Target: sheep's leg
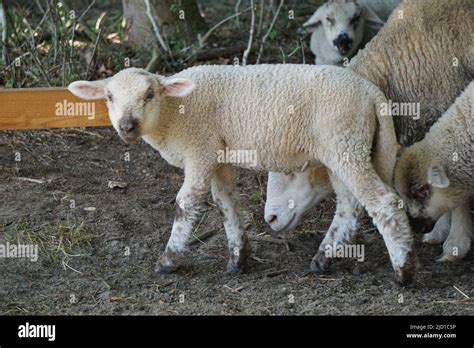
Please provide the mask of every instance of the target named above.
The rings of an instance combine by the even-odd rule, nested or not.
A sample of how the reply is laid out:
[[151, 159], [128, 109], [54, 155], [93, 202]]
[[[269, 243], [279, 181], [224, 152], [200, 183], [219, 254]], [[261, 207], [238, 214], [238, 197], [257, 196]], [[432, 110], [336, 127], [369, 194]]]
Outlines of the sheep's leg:
[[399, 197], [392, 188], [385, 184], [377, 174], [372, 166], [357, 160], [355, 164], [351, 161], [341, 161], [336, 157], [325, 159], [328, 167], [345, 185], [365, 208], [378, 230], [382, 235], [388, 251], [392, 265], [395, 271], [395, 280], [402, 285], [411, 282], [415, 274], [417, 262], [414, 247], [414, 241], [406, 213]]
[[443, 254], [439, 256], [436, 260], [438, 262], [453, 261], [457, 261], [461, 259], [469, 252], [472, 235], [472, 222], [470, 210], [469, 201], [460, 205], [452, 211], [451, 224], [451, 228], [448, 236], [443, 245]]
[[314, 272], [319, 273], [323, 273], [327, 270], [332, 253], [328, 253], [328, 248], [334, 249], [337, 245], [351, 244], [355, 236], [360, 224], [360, 218], [363, 208], [352, 194], [339, 179], [330, 173], [330, 177], [332, 185], [336, 193], [337, 199], [337, 203], [335, 215], [332, 222], [311, 263], [310, 269]]
[[355, 172], [348, 176], [349, 170], [343, 172], [344, 180], [361, 203], [366, 209], [378, 230], [382, 235], [388, 251], [392, 265], [395, 271], [395, 279], [398, 283], [403, 285], [411, 282], [414, 276], [417, 264], [414, 246], [414, 241], [407, 216], [402, 204], [400, 204], [401, 200], [394, 190], [384, 183], [375, 172], [373, 169], [367, 169], [359, 173]]
[[224, 226], [228, 241], [228, 245], [230, 253], [230, 257], [227, 268], [230, 273], [237, 273], [245, 270], [246, 262], [251, 250], [250, 244], [243, 227], [233, 197], [234, 186], [233, 169], [230, 165], [226, 165], [220, 167], [216, 172], [211, 184], [211, 190], [214, 202], [215, 202], [224, 218]]
[[423, 243], [432, 245], [436, 245], [444, 242], [446, 239], [449, 233], [451, 225], [451, 213], [447, 212], [440, 217], [437, 221], [432, 231], [428, 233], [423, 236]]
[[176, 213], [170, 237], [164, 252], [157, 263], [155, 270], [160, 273], [169, 273], [175, 270], [178, 266], [179, 261], [186, 248], [195, 220], [206, 200], [209, 189], [212, 176], [212, 171], [207, 168], [201, 167], [192, 169], [187, 167], [185, 170], [185, 177], [184, 182], [176, 198]]

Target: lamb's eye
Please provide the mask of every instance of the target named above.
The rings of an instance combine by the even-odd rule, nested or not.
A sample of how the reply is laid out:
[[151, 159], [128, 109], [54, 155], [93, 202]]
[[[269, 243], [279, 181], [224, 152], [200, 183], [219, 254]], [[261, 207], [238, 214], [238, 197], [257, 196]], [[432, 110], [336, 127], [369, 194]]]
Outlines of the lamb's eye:
[[350, 24], [354, 26], [354, 27], [357, 26], [360, 20], [360, 15], [353, 17], [350, 22]]
[[145, 99], [144, 97], [145, 102], [147, 102], [153, 99], [155, 95], [154, 91], [151, 87], [150, 90], [149, 88], [145, 95]]
[[109, 91], [107, 94], [107, 98], [109, 102], [113, 102], [113, 97], [111, 93]]
[[331, 25], [335, 24], [334, 23], [334, 19], [329, 17], [326, 17], [326, 21]]

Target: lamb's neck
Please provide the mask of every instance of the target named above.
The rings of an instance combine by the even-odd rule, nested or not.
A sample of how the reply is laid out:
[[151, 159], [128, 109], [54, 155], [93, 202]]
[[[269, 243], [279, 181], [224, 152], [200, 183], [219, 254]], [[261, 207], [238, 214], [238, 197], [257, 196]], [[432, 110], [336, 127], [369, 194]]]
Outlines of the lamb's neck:
[[157, 116], [157, 122], [149, 133], [143, 137], [144, 140], [160, 152], [165, 150], [167, 147], [168, 139], [172, 136], [176, 129], [177, 124], [180, 122], [179, 103], [176, 98], [165, 98], [161, 102], [159, 114]]

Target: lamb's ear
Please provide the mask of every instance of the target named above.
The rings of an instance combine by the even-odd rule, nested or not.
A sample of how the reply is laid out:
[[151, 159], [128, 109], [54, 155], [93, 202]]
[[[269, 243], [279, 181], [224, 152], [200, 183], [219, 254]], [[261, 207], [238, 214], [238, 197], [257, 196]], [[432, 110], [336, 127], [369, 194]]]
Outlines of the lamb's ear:
[[312, 32], [314, 31], [320, 26], [324, 16], [325, 10], [327, 6], [325, 4], [321, 6], [320, 6], [310, 18], [302, 25], [302, 29], [304, 29], [308, 32]]
[[432, 164], [428, 169], [427, 176], [427, 182], [434, 187], [441, 188], [447, 188], [450, 184], [450, 182], [445, 171], [445, 169], [441, 166], [436, 164]]
[[369, 7], [365, 6], [364, 8], [365, 14], [365, 23], [368, 27], [372, 29], [379, 30], [384, 26], [385, 22]]
[[182, 78], [166, 78], [161, 81], [163, 88], [163, 95], [168, 96], [179, 97], [183, 97], [188, 95], [194, 90], [196, 86], [194, 82], [188, 79]]
[[105, 98], [106, 94], [105, 95], [105, 90], [106, 80], [100, 80], [96, 81], [76, 81], [68, 85], [68, 90], [75, 95], [83, 99], [92, 100]]

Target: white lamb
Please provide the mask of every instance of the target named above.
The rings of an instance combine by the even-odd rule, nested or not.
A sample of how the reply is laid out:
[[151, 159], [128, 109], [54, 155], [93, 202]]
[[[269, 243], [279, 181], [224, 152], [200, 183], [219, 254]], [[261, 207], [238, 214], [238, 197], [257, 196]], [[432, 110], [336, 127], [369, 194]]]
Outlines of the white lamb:
[[[68, 88], [77, 96], [88, 99], [107, 98], [110, 118], [119, 135], [126, 141], [133, 141], [141, 137], [159, 152], [170, 164], [184, 169], [185, 176], [184, 183], [177, 196], [177, 213], [166, 249], [157, 264], [157, 271], [166, 273], [174, 270], [184, 250], [195, 219], [211, 187], [213, 199], [222, 212], [230, 251], [229, 272], [241, 271], [251, 250], [232, 198], [233, 165], [260, 170], [293, 171], [309, 162], [313, 166], [321, 163], [329, 169], [331, 180], [340, 200], [347, 201], [357, 200], [365, 207], [384, 238], [395, 272], [396, 281], [403, 284], [412, 280], [415, 271], [416, 257], [413, 252], [413, 240], [406, 213], [397, 206], [399, 198], [393, 189], [384, 183], [391, 177], [396, 158], [397, 145], [393, 125], [389, 118], [379, 115], [379, 105], [387, 100], [376, 86], [346, 69], [330, 66], [290, 65], [257, 65], [244, 67], [234, 66], [202, 66], [190, 68], [170, 77], [157, 76], [140, 69], [127, 69], [106, 80], [93, 82], [81, 81], [72, 83]], [[226, 164], [222, 154], [237, 150], [251, 152], [257, 155], [254, 161]], [[380, 174], [380, 178], [369, 159], [374, 137], [383, 140], [376, 143], [374, 163]]]
[[384, 24], [390, 13], [398, 4], [400, 0], [332, 0], [320, 6], [317, 10], [303, 25], [302, 29], [312, 33], [310, 41], [310, 48], [315, 56], [315, 64], [320, 65], [346, 65], [351, 57], [373, 37]]
[[436, 221], [441, 215], [447, 212], [452, 212], [452, 221], [459, 223], [451, 231], [448, 237], [431, 233], [424, 236], [424, 240], [431, 243], [441, 243], [445, 239], [443, 253], [438, 260], [442, 261], [446, 259], [452, 261], [458, 260], [466, 255], [470, 248], [472, 232], [472, 223], [469, 208], [470, 197], [474, 195], [474, 177], [473, 156], [474, 132], [474, 82], [471, 82], [464, 92], [430, 130], [423, 140], [409, 147], [403, 151], [396, 167], [395, 176], [395, 182], [397, 190], [406, 202], [409, 214], [415, 219]]

